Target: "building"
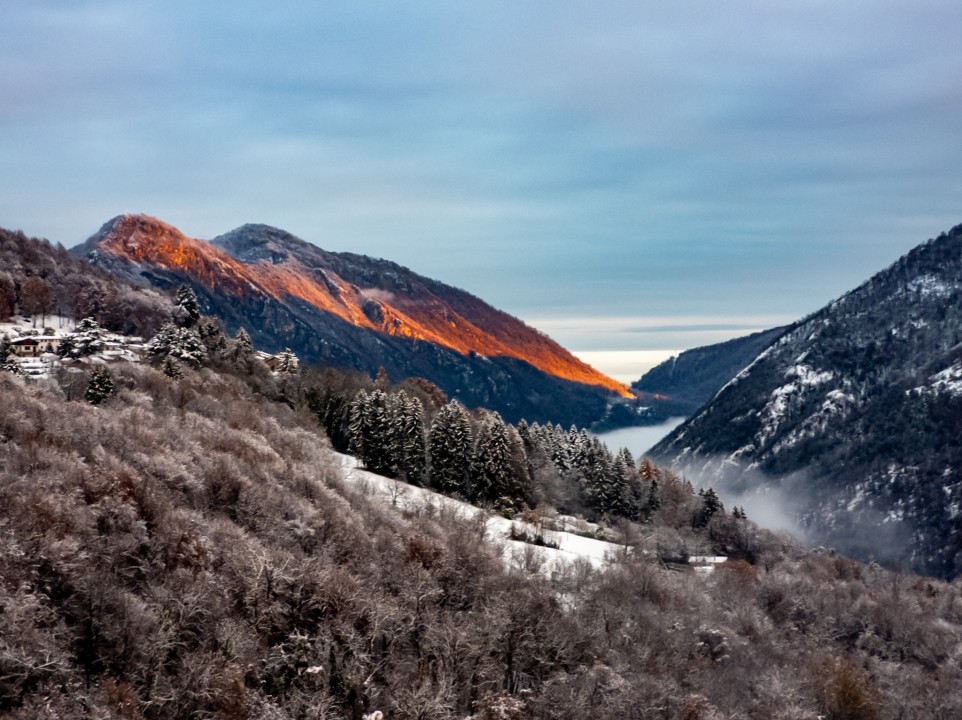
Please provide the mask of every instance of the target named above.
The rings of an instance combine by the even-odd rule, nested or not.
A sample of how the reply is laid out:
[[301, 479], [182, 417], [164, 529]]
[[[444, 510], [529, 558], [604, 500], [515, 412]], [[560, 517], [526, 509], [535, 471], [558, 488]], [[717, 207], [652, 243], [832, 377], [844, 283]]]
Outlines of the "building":
[[41, 335], [39, 336], [29, 336], [17, 338], [12, 340], [8, 343], [12, 352], [19, 357], [24, 358], [38, 358], [45, 353], [55, 353], [61, 343], [61, 338], [56, 336]]

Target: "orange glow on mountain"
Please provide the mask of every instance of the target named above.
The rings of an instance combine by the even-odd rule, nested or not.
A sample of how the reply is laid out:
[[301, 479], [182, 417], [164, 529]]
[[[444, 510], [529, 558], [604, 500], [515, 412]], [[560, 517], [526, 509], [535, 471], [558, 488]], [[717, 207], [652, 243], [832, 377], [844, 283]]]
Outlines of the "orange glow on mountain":
[[296, 298], [354, 325], [385, 334], [433, 343], [465, 355], [471, 352], [487, 357], [505, 356], [523, 360], [546, 373], [579, 383], [603, 387], [624, 397], [632, 397], [626, 386], [603, 374], [573, 356], [550, 339], [507, 315], [493, 311], [500, 321], [484, 329], [471, 322], [438, 297], [420, 298], [393, 297], [390, 293], [358, 288], [328, 269], [307, 268], [296, 262], [273, 264], [263, 261], [248, 265], [206, 242], [186, 237], [175, 228], [156, 219], [140, 215], [127, 215], [117, 219], [109, 233], [99, 244], [100, 250], [137, 263], [177, 270], [212, 291], [234, 297], [267, 296], [282, 302], [287, 298]]

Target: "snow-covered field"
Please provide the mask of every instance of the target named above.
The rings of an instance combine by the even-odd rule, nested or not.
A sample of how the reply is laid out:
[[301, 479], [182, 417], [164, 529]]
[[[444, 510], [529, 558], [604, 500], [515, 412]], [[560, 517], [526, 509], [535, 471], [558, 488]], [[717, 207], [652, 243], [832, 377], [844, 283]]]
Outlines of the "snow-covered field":
[[0, 322], [0, 335], [8, 335], [10, 338], [37, 333], [43, 333], [45, 327], [54, 330], [54, 335], [63, 335], [73, 332], [76, 322], [71, 318], [54, 315], [47, 315], [43, 323], [38, 317], [35, 324], [31, 319], [15, 316], [8, 321]]
[[[524, 566], [539, 565], [546, 574], [561, 565], [569, 565], [579, 561], [586, 561], [596, 568], [603, 566], [610, 555], [624, 552], [624, 546], [563, 531], [547, 530], [540, 531], [533, 526], [519, 520], [513, 521], [491, 513], [485, 521], [487, 537], [503, 549], [503, 556], [508, 566]], [[468, 503], [444, 496], [425, 488], [421, 488], [375, 474], [360, 468], [357, 458], [345, 454], [333, 453], [340, 463], [345, 481], [357, 489], [369, 492], [376, 499], [400, 510], [422, 508], [431, 505], [451, 511], [466, 519], [475, 519], [484, 511]], [[540, 546], [510, 538], [512, 524], [532, 536], [539, 532], [558, 548]]]

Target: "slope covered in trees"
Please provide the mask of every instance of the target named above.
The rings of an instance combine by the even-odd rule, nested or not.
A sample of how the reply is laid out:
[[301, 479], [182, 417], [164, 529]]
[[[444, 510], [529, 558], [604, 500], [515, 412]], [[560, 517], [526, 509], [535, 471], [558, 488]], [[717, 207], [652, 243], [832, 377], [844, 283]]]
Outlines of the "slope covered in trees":
[[866, 560], [877, 560], [951, 578], [962, 573], [962, 264], [962, 230], [962, 225], [919, 246], [859, 287], [794, 326], [715, 396], [699, 413], [653, 449], [653, 453], [712, 484], [724, 484], [737, 493], [756, 488], [780, 491], [786, 508], [796, 513], [812, 541], [832, 545]]
[[784, 327], [779, 327], [716, 344], [687, 350], [653, 368], [632, 384], [631, 388], [645, 404], [654, 408], [662, 416], [690, 416], [788, 329]]
[[[872, 568], [765, 533], [651, 463], [631, 464], [630, 478], [659, 498], [635, 524], [623, 517], [610, 530], [624, 548], [603, 572], [576, 565], [547, 578], [534, 567], [507, 566], [480, 528], [426, 507], [394, 512], [344, 485], [318, 419], [346, 417], [350, 434], [351, 402], [382, 393], [373, 401], [402, 414], [421, 403], [425, 428], [445, 419], [491, 447], [468, 473], [486, 472], [513, 442], [490, 414], [465, 414], [428, 384], [375, 387], [368, 378], [325, 372], [273, 375], [246, 360], [244, 338], [228, 342], [207, 327], [205, 367], [183, 365], [178, 378], [149, 365], [119, 364], [111, 368], [113, 391], [95, 405], [66, 390], [67, 376], [36, 383], [0, 371], [0, 714], [13, 718], [353, 718], [381, 710], [389, 720], [478, 718], [799, 718], [950, 718], [962, 714], [962, 594], [960, 587]], [[563, 466], [590, 468], [600, 448], [556, 427], [513, 428], [523, 440], [533, 505], [546, 509], [566, 492]], [[706, 576], [667, 569], [663, 561], [682, 561], [689, 552], [710, 554], [728, 546], [743, 556]], [[627, 472], [629, 459], [619, 452], [612, 464]]]
[[23, 232], [13, 232], [0, 228], [0, 323], [17, 313], [32, 317], [38, 330], [42, 330], [49, 315], [55, 315], [92, 318], [105, 328], [117, 332], [146, 335], [153, 334], [171, 313], [171, 301], [161, 293], [137, 287], [70, 255], [64, 248], [52, 245], [46, 240], [27, 237]]
[[[580, 361], [548, 337], [465, 292], [424, 277], [391, 262], [348, 253], [329, 253], [278, 229], [262, 225], [248, 225], [208, 242], [186, 237], [175, 228], [148, 216], [126, 215], [108, 222], [100, 231], [72, 252], [127, 279], [170, 290], [185, 282], [194, 289], [206, 313], [217, 316], [231, 333], [245, 326], [257, 346], [272, 353], [289, 346], [305, 363], [329, 365], [373, 374], [382, 366], [392, 378], [425, 377], [470, 407], [488, 407], [514, 423], [521, 418], [588, 425], [606, 416], [611, 406], [635, 403], [624, 386]], [[616, 416], [636, 421], [638, 413], [628, 412]]]

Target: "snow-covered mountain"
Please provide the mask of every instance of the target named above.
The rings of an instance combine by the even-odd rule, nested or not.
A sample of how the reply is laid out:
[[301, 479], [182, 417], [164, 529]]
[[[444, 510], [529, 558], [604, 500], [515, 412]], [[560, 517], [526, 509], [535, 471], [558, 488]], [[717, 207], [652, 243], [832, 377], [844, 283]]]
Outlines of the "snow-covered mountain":
[[954, 578], [962, 568], [962, 225], [918, 247], [867, 282], [791, 328], [764, 351], [685, 424], [654, 448], [654, 455], [697, 478], [735, 493], [756, 490], [777, 493], [813, 541], [830, 544], [862, 558], [909, 564], [928, 573]]
[[632, 396], [623, 385], [583, 363], [545, 335], [463, 291], [419, 275], [392, 262], [349, 253], [329, 253], [278, 228], [248, 224], [208, 242], [189, 238], [172, 226], [145, 215], [124, 215], [113, 219], [73, 253], [124, 278], [168, 289], [185, 282], [193, 287], [206, 313], [218, 316], [231, 333], [244, 326], [258, 346], [273, 352], [290, 346], [303, 361], [351, 368], [372, 374], [383, 366], [394, 381], [413, 376], [425, 377], [467, 405], [494, 408], [511, 421], [526, 419], [588, 425], [602, 417], [611, 404], [628, 401]]

